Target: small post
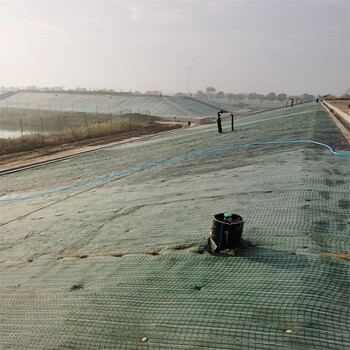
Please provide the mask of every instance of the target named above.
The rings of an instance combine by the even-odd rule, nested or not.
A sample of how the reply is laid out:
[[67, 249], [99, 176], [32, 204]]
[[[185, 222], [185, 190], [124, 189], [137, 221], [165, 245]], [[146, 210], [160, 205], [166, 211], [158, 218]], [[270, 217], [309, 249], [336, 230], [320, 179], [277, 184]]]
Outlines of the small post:
[[43, 121], [41, 116], [40, 118], [41, 131], [42, 137], [43, 135]]
[[23, 139], [23, 130], [21, 118], [19, 120], [20, 124], [21, 136]]
[[234, 115], [235, 114], [231, 113], [231, 130], [234, 131]]

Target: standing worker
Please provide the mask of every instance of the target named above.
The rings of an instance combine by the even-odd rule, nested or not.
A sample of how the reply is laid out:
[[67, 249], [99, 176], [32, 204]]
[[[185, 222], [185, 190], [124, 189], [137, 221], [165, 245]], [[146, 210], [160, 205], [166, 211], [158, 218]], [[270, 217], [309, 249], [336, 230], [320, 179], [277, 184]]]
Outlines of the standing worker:
[[217, 121], [218, 131], [220, 133], [222, 133], [222, 127], [221, 118], [221, 114], [225, 112], [222, 110], [219, 112], [218, 113]]

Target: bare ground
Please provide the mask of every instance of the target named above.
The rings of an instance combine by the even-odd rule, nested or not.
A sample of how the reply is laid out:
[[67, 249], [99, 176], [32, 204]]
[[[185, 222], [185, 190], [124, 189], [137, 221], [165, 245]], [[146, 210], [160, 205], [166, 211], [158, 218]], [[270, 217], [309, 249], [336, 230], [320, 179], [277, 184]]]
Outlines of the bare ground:
[[346, 99], [342, 100], [326, 101], [328, 102], [335, 107], [339, 109], [343, 112], [349, 115], [350, 113], [350, 109], [349, 105], [350, 103], [350, 99]]
[[[348, 144], [350, 144], [350, 131], [330, 112], [328, 108], [326, 108], [328, 112], [329, 116], [341, 132], [345, 138]], [[348, 106], [350, 102], [350, 100], [343, 100], [339, 101], [335, 100], [333, 101], [326, 101], [329, 103], [334, 107], [335, 107], [346, 113], [349, 113], [349, 108]]]

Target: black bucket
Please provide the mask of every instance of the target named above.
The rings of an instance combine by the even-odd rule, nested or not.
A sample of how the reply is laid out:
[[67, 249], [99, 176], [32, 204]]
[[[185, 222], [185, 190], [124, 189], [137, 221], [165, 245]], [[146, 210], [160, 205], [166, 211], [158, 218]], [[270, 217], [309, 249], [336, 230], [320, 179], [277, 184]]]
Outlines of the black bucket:
[[220, 213], [215, 215], [213, 219], [213, 225], [211, 235], [212, 239], [218, 247], [214, 251], [219, 252], [225, 249], [234, 249], [239, 247], [241, 240], [243, 229], [244, 221], [242, 217], [236, 214], [232, 214], [231, 218], [232, 222], [227, 222], [225, 219], [224, 213]]

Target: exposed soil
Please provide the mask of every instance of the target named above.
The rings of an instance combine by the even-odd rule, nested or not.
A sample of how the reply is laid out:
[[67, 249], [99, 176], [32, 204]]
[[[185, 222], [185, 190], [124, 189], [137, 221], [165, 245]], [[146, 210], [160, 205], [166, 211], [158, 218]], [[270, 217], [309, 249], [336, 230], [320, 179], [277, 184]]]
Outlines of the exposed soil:
[[0, 155], [0, 173], [50, 161], [57, 159], [74, 155], [84, 153], [120, 143], [138, 140], [144, 137], [159, 134], [168, 131], [180, 128], [184, 125], [180, 124], [169, 124], [158, 123], [144, 127], [139, 130], [133, 130], [111, 135], [69, 143], [46, 147], [29, 151], [23, 151], [4, 155]]
[[350, 102], [350, 99], [346, 99], [342, 100], [328, 101], [326, 101], [335, 107], [339, 109], [343, 112], [349, 115], [349, 110], [350, 110], [349, 106]]
[[[330, 112], [328, 108], [327, 109], [328, 113], [330, 117], [335, 124], [341, 132], [345, 138], [348, 144], [350, 144], [350, 130], [349, 130]], [[338, 101], [340, 100], [337, 100], [333, 101], [326, 101], [334, 107], [338, 108], [338, 109], [347, 114], [349, 113], [349, 109], [348, 105], [350, 102], [350, 100], [344, 100]]]
[[326, 255], [328, 256], [335, 257], [343, 259], [350, 260], [350, 254], [344, 253], [327, 253]]

